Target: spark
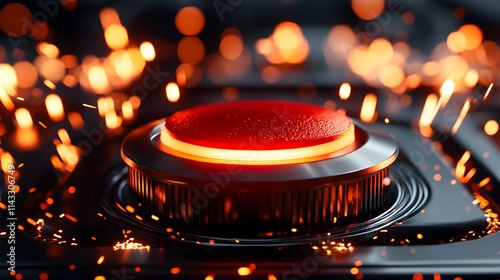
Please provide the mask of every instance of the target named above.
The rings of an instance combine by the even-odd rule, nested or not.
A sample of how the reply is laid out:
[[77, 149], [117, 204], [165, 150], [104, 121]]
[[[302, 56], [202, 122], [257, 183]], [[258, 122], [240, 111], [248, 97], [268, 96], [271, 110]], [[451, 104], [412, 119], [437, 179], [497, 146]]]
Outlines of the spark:
[[493, 85], [493, 83], [491, 83], [488, 88], [483, 98], [483, 100], [487, 100], [486, 99], [490, 93], [492, 89]]
[[44, 128], [46, 129], [47, 127], [42, 121], [38, 121], [38, 124]]
[[103, 256], [102, 254], [98, 260], [97, 261], [98, 266], [99, 265], [103, 263], [105, 258], [104, 254]]
[[422, 127], [429, 127], [432, 123], [434, 116], [433, 117], [433, 112], [436, 107], [438, 101], [438, 97], [434, 94], [430, 94], [427, 98], [425, 102], [419, 122], [419, 126]]
[[35, 226], [37, 223], [36, 221], [35, 221], [31, 218], [27, 218], [27, 222]]
[[491, 178], [489, 177], [484, 178], [479, 184], [478, 182], [478, 187], [481, 187], [479, 188], [483, 187], [491, 181]]
[[148, 251], [150, 250], [150, 246], [148, 245], [143, 245], [142, 243], [138, 243], [133, 241], [135, 239], [131, 238], [122, 243], [121, 242], [117, 242], [117, 244], [113, 246], [114, 251], [119, 250], [144, 250]]
[[20, 96], [16, 97], [16, 99], [20, 101], [23, 101], [26, 100], [22, 97], [18, 97]]
[[458, 130], [463, 121], [471, 106], [471, 100], [469, 99], [467, 99], [461, 111], [459, 116], [456, 121], [451, 131], [452, 135], [455, 134]]
[[433, 113], [428, 117], [431, 119], [431, 123], [435, 118], [440, 109], [442, 108], [447, 104], [451, 97], [455, 88], [455, 83], [451, 80], [446, 80], [442, 85], [440, 89], [440, 97], [434, 109]]
[[15, 107], [12, 101], [7, 93], [4, 88], [0, 85], [0, 100], [7, 110], [12, 111]]
[[71, 221], [75, 223], [77, 222], [77, 218], [76, 218], [69, 214], [66, 214], [65, 217], [66, 218]]
[[97, 109], [97, 107], [96, 106], [84, 103], [82, 105], [85, 107], [93, 109]]
[[56, 85], [51, 81], [47, 79], [46, 80], [45, 78], [44, 83], [49, 89], [54, 90], [56, 89]]

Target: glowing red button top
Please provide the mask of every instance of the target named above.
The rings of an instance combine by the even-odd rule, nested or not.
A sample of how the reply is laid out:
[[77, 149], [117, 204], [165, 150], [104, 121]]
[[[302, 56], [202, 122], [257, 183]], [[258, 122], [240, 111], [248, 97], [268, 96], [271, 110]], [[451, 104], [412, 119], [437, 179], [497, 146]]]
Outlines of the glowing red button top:
[[181, 153], [199, 157], [204, 161], [222, 160], [229, 161], [242, 161], [248, 164], [265, 164], [271, 161], [284, 161], [305, 162], [309, 158], [327, 154], [340, 150], [354, 142], [354, 127], [350, 118], [338, 112], [314, 105], [282, 101], [238, 101], [205, 105], [192, 108], [175, 113], [168, 118], [162, 131], [161, 140], [164, 145]]

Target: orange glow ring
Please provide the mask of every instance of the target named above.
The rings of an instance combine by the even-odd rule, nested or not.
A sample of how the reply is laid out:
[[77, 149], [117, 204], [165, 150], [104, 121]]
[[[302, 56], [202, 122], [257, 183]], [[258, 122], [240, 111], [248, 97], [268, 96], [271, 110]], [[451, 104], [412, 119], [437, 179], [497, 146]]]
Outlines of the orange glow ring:
[[161, 147], [163, 151], [175, 156], [203, 162], [218, 163], [229, 163], [247, 165], [265, 165], [292, 164], [309, 162], [327, 159], [333, 157], [335, 153], [347, 147], [355, 142], [355, 131], [354, 126], [352, 123], [340, 138], [326, 143], [317, 145], [298, 148], [267, 150], [247, 150], [225, 149], [206, 147], [192, 144], [181, 141], [172, 137], [166, 127], [162, 127], [160, 137]]

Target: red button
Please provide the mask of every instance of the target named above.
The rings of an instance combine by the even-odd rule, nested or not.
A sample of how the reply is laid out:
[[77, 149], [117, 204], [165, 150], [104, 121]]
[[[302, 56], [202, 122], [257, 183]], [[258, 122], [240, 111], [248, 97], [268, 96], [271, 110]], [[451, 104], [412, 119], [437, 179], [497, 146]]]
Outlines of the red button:
[[352, 128], [352, 120], [343, 114], [329, 109], [314, 105], [283, 101], [237, 101], [204, 105], [177, 112], [168, 118], [165, 125], [170, 135], [179, 141], [200, 146], [224, 149], [251, 150], [269, 150], [299, 148], [323, 144], [340, 139]]

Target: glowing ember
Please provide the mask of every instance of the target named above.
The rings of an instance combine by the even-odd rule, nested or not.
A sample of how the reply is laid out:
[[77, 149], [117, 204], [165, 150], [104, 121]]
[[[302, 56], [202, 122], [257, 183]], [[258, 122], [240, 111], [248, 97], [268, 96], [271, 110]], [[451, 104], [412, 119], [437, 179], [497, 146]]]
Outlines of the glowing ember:
[[127, 30], [120, 24], [111, 24], [104, 29], [104, 34], [106, 43], [110, 49], [114, 50], [119, 49], [125, 48], [128, 44], [129, 43]]
[[47, 111], [51, 120], [56, 122], [59, 121], [63, 120], [65, 116], [64, 110], [61, 98], [56, 94], [50, 94], [46, 97], [45, 102], [45, 103], [47, 110]]
[[143, 42], [140, 46], [140, 50], [141, 54], [146, 61], [152, 61], [155, 59], [156, 55], [154, 47], [151, 42], [145, 41], [147, 42]]
[[376, 109], [377, 99], [376, 95], [372, 93], [368, 93], [365, 97], [363, 101], [362, 107], [360, 113], [360, 119], [364, 122], [365, 122], [369, 123], [374, 121], [376, 116]]
[[349, 83], [342, 83], [339, 90], [339, 96], [342, 100], [346, 100], [350, 97], [351, 91], [351, 87]]
[[178, 85], [175, 83], [171, 82], [167, 84], [166, 89], [166, 94], [167, 98], [170, 102], [174, 103], [178, 101], [180, 97], [180, 91]]
[[237, 273], [238, 271], [238, 275], [242, 276], [246, 276], [251, 274], [252, 272], [252, 270], [248, 267], [240, 267], [239, 269], [238, 267]]
[[150, 246], [148, 245], [143, 245], [142, 243], [138, 243], [133, 241], [135, 239], [131, 238], [122, 243], [121, 242], [117, 242], [113, 247], [114, 250], [144, 250], [148, 251], [150, 250]]
[[24, 108], [20, 108], [15, 111], [15, 117], [19, 128], [29, 128], [33, 126], [33, 120], [32, 120], [30, 112], [26, 109]]
[[431, 125], [434, 118], [433, 113], [438, 101], [438, 97], [434, 94], [430, 94], [427, 98], [423, 108], [419, 123], [420, 128], [421, 127], [428, 127]]

